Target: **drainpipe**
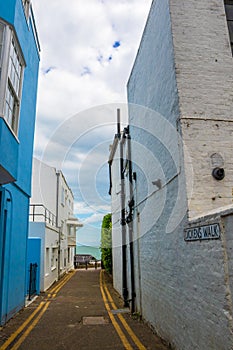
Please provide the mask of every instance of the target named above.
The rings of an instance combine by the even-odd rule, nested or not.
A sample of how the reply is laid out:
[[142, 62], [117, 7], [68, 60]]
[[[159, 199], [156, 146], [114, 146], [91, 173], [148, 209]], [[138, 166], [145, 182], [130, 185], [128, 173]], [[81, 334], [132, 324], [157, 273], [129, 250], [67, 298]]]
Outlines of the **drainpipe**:
[[56, 173], [57, 177], [57, 181], [56, 196], [56, 226], [59, 230], [58, 248], [58, 281], [60, 278], [60, 264], [61, 246], [61, 227], [59, 227], [59, 222], [58, 218], [59, 214], [59, 187], [60, 173], [58, 172]]
[[115, 154], [118, 144], [121, 138], [120, 127], [120, 110], [117, 110], [117, 134], [115, 134], [114, 141], [112, 145], [111, 144], [109, 160], [108, 162], [109, 166], [109, 181], [110, 185], [109, 190], [109, 195], [111, 195], [112, 187], [112, 177], [111, 168], [112, 164]]
[[129, 170], [129, 197], [130, 199], [128, 204], [129, 206], [129, 214], [126, 219], [129, 229], [129, 234], [130, 256], [130, 260], [131, 282], [131, 313], [135, 313], [135, 299], [136, 295], [135, 290], [135, 283], [134, 262], [134, 245], [133, 238], [134, 240], [133, 233], [133, 218], [134, 204], [133, 183], [132, 163], [131, 152], [131, 137], [129, 131], [129, 125], [126, 130], [127, 134], [128, 158]]
[[[123, 150], [125, 139], [125, 134], [123, 134], [120, 141], [120, 164], [121, 186], [121, 211], [122, 243], [122, 288], [124, 304], [124, 308], [129, 306], [128, 299], [127, 276], [127, 255], [126, 234], [126, 228], [125, 207], [125, 193], [124, 172], [124, 161]], [[118, 135], [120, 135], [120, 109], [117, 109], [117, 127]]]

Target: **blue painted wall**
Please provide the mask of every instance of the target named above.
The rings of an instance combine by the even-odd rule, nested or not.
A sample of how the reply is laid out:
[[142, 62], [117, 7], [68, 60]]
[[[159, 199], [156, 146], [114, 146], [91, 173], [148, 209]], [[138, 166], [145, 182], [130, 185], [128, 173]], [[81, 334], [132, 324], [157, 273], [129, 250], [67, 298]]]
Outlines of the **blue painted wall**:
[[29, 222], [29, 240], [35, 238], [35, 237], [39, 237], [41, 242], [40, 255], [40, 287], [43, 288], [44, 284], [44, 273], [45, 269], [44, 265], [45, 259], [45, 242], [46, 226], [44, 222]]
[[[25, 305], [26, 285], [27, 259], [28, 224], [29, 202], [31, 187], [32, 159], [35, 121], [37, 88], [39, 61], [39, 55], [38, 48], [32, 25], [31, 18], [27, 22], [24, 12], [21, 0], [0, 1], [0, 17], [11, 25], [14, 29], [24, 56], [26, 64], [23, 81], [18, 136], [18, 152], [17, 157], [18, 165], [16, 182], [4, 186], [0, 186], [1, 195], [0, 216], [0, 323], [3, 324]], [[7, 151], [4, 155], [6, 163], [10, 164], [10, 160]], [[4, 214], [7, 218], [4, 222]]]

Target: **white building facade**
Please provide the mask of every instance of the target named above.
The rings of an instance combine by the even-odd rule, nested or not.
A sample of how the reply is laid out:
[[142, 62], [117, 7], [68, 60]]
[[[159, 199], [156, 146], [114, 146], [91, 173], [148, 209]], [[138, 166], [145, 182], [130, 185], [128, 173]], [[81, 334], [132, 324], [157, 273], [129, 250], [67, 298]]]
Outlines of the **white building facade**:
[[142, 40], [128, 84], [129, 127], [123, 131], [118, 128], [110, 154], [113, 238], [113, 274], [114, 286], [122, 295], [133, 311], [138, 311], [161, 336], [176, 349], [188, 350], [219, 349], [233, 349], [233, 280], [232, 276], [233, 260], [232, 230], [233, 172], [232, 162], [233, 146], [232, 138], [233, 124], [232, 112], [233, 102], [233, 66], [231, 46], [231, 22], [233, 1], [218, 1], [188, 0], [182, 3], [177, 0], [155, 0], [152, 5]]
[[74, 268], [74, 258], [76, 246], [76, 231], [78, 227], [82, 227], [82, 225], [74, 215], [73, 210], [74, 200], [72, 192], [68, 185], [62, 172], [55, 169], [34, 158], [33, 163], [32, 194], [30, 205], [29, 226], [29, 237], [36, 237], [41, 238], [41, 264], [40, 268], [41, 274], [40, 283], [42, 292], [47, 289], [65, 273]]

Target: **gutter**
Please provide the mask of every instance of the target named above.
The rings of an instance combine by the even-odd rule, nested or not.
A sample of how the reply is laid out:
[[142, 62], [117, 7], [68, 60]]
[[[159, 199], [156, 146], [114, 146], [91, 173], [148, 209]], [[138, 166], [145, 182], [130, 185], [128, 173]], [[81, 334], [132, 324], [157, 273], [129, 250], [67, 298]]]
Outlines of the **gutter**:
[[110, 147], [110, 154], [108, 163], [109, 165], [109, 180], [110, 180], [109, 195], [111, 195], [112, 185], [112, 181], [111, 168], [113, 160], [115, 155], [119, 140], [120, 140], [121, 135], [119, 134], [115, 134], [114, 140], [112, 145]]

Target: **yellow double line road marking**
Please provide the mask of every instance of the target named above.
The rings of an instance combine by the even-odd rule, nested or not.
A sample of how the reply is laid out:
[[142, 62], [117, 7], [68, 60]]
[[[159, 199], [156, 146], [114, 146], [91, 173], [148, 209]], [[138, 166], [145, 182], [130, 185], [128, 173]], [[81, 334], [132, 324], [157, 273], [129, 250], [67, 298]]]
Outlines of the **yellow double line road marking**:
[[126, 337], [122, 331], [120, 327], [116, 321], [113, 315], [109, 306], [108, 301], [105, 294], [104, 289], [102, 285], [100, 285], [100, 287], [103, 299], [110, 318], [114, 327], [120, 338], [125, 348], [126, 349], [130, 350], [133, 349], [129, 342], [128, 341]]
[[[16, 330], [0, 348], [0, 350], [6, 350], [17, 337], [23, 332], [23, 333], [17, 341], [11, 348], [11, 350], [17, 350], [19, 347], [30, 333], [35, 327], [46, 311], [48, 307], [51, 302], [51, 300], [46, 300], [48, 301], [42, 301], [39, 305], [35, 310], [20, 327]], [[63, 278], [61, 282], [57, 285], [51, 289], [48, 295], [48, 298], [55, 298], [57, 294], [60, 290], [69, 280], [73, 275], [75, 273], [71, 273], [64, 278]], [[24, 330], [32, 320], [34, 320], [33, 321], [25, 331]], [[35, 319], [33, 318], [37, 315]]]
[[[104, 302], [110, 318], [125, 348], [129, 350], [133, 349], [133, 348], [130, 344], [125, 335], [116, 321], [114, 316], [111, 311], [109, 304], [111, 304], [113, 310], [117, 310], [117, 308], [112, 298], [104, 281], [103, 276], [103, 272], [101, 269], [100, 278], [100, 287]], [[122, 325], [125, 329], [127, 333], [133, 341], [136, 346], [141, 350], [146, 350], [145, 346], [143, 345], [126, 321], [122, 314], [118, 313], [117, 316], [121, 322]]]
[[50, 297], [55, 298], [56, 296], [56, 295], [60, 290], [69, 280], [73, 275], [75, 272], [68, 274], [67, 276], [63, 278], [61, 282], [53, 288], [51, 289], [48, 295], [49, 299]]
[[14, 345], [15, 346], [11, 347], [11, 350], [17, 350], [19, 347], [27, 337], [34, 328], [41, 318], [47, 309], [51, 301], [47, 301], [44, 306], [42, 310], [35, 319], [32, 323], [26, 330]]
[[30, 322], [43, 306], [44, 306], [45, 302], [41, 302], [37, 308], [28, 318], [11, 336], [8, 339], [0, 348], [1, 350], [5, 350], [15, 339], [24, 329]]
[[[17, 350], [30, 333], [35, 327], [42, 317], [48, 308], [52, 300], [47, 300], [40, 303], [36, 309], [27, 319], [8, 339], [0, 348], [0, 350], [5, 350], [19, 337], [15, 344], [10, 348], [13, 350]], [[120, 326], [117, 322], [111, 310], [118, 310], [113, 300], [103, 279], [103, 271], [101, 271], [100, 276], [100, 287], [103, 299], [110, 318], [114, 327], [120, 338], [126, 350], [134, 350]], [[125, 330], [139, 350], [146, 350], [145, 346], [143, 345], [128, 324], [124, 318], [122, 314], [116, 314]], [[55, 298], [57, 294], [60, 290], [69, 280], [73, 275], [73, 273], [66, 276], [59, 284], [55, 286], [49, 291], [48, 298]], [[20, 336], [21, 332], [23, 334]]]

